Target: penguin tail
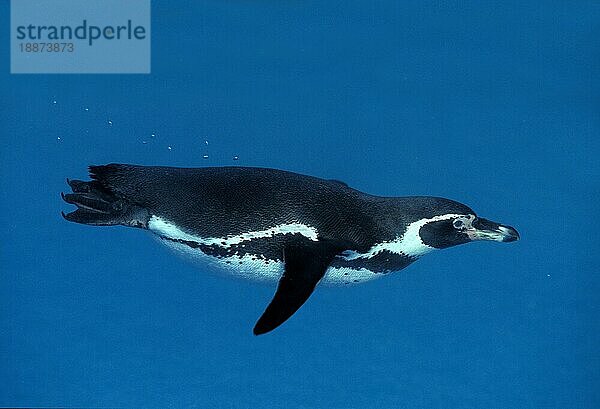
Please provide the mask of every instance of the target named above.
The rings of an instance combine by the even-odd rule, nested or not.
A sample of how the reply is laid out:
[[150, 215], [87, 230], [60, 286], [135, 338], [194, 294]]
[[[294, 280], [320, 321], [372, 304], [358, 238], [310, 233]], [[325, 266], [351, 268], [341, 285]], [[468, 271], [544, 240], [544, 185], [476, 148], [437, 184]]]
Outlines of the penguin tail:
[[[120, 225], [143, 228], [147, 228], [149, 217], [148, 211], [144, 208], [128, 201], [127, 199], [104, 184], [96, 178], [96, 180], [88, 181], [72, 180], [66, 179], [73, 193], [60, 193], [64, 201], [77, 207], [75, 211], [66, 214], [62, 212], [63, 217], [67, 220], [73, 222], [83, 224], [103, 226]], [[92, 174], [93, 179], [96, 174]]]

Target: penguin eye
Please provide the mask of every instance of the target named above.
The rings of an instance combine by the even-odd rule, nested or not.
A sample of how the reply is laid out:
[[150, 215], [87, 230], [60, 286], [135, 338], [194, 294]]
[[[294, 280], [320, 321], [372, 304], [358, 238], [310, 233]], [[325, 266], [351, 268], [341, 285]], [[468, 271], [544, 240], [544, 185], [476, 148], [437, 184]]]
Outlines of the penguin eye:
[[455, 219], [452, 224], [453, 224], [453, 227], [457, 229], [460, 229], [464, 227], [464, 221], [460, 219]]

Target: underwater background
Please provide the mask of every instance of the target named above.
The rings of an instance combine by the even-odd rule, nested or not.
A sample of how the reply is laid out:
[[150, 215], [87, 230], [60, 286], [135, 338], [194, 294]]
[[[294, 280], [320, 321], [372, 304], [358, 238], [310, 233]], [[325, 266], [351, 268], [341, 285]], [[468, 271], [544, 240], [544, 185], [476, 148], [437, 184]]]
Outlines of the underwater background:
[[[593, 1], [493, 2], [300, 1], [152, 2], [152, 73], [148, 75], [9, 75], [9, 1], [0, 1], [0, 131], [2, 144], [0, 160], [0, 272], [0, 406], [86, 407], [305, 408], [600, 408], [599, 208], [600, 188], [600, 3]], [[204, 271], [169, 253], [145, 232], [121, 227], [97, 228], [66, 223], [59, 212], [69, 209], [59, 198], [67, 177], [85, 179], [87, 165], [113, 162], [193, 167], [233, 165], [271, 167], [345, 181], [354, 188], [377, 195], [436, 195], [463, 202], [485, 217], [515, 226], [522, 239], [512, 244], [476, 243], [433, 253], [399, 273], [349, 288], [319, 288], [293, 318], [271, 333], [255, 338], [251, 329], [273, 295], [274, 287], [229, 279]]]

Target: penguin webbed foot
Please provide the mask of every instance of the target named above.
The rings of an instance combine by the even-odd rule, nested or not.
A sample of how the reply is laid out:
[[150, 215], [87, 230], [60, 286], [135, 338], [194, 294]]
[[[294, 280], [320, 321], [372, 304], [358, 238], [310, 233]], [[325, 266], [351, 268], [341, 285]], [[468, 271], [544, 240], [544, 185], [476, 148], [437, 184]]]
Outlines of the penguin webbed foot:
[[103, 186], [99, 181], [94, 180], [89, 182], [78, 180], [73, 180], [67, 179], [67, 183], [71, 187], [72, 193], [61, 193], [62, 199], [67, 203], [77, 206], [75, 211], [68, 213], [61, 212], [63, 216], [66, 220], [82, 224], [95, 225], [118, 225], [120, 224], [138, 227], [145, 227], [147, 212], [139, 207], [132, 205], [122, 198], [114, 194]]

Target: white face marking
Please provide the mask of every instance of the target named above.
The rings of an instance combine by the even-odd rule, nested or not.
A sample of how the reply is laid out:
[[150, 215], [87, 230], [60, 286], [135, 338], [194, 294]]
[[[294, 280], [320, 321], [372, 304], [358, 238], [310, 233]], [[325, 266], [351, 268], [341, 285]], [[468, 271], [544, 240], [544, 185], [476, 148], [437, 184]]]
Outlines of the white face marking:
[[314, 227], [299, 223], [281, 224], [265, 230], [257, 231], [251, 231], [236, 235], [231, 235], [224, 237], [208, 237], [204, 238], [186, 233], [172, 223], [157, 216], [152, 216], [148, 223], [148, 228], [157, 234], [178, 240], [191, 241], [207, 245], [215, 245], [226, 248], [252, 239], [272, 237], [278, 234], [294, 234], [298, 233], [313, 241], [317, 241], [318, 233]]
[[472, 224], [476, 217], [473, 215], [464, 215], [456, 218], [453, 222], [453, 227], [457, 229], [458, 230], [462, 230], [473, 229]]
[[422, 219], [409, 224], [403, 235], [389, 242], [379, 243], [370, 248], [366, 253], [360, 253], [352, 251], [348, 251], [341, 257], [347, 260], [352, 260], [360, 258], [370, 258], [384, 250], [389, 251], [393, 253], [405, 255], [418, 258], [426, 254], [435, 249], [435, 248], [427, 245], [423, 242], [419, 234], [421, 227], [428, 223], [437, 221], [446, 220], [462, 216], [458, 214], [445, 214], [426, 219]]

